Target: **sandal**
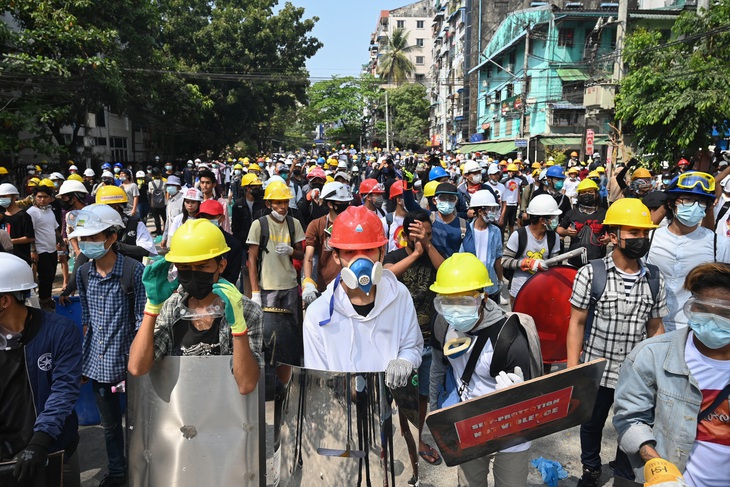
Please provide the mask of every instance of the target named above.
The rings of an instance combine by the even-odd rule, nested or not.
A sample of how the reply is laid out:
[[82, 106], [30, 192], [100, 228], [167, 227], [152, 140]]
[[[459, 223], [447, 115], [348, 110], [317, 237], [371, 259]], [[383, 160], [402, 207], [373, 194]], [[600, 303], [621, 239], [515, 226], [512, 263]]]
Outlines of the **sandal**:
[[432, 465], [439, 465], [443, 462], [437, 451], [431, 446], [427, 445], [428, 449], [423, 451], [419, 451], [419, 455], [427, 462]]

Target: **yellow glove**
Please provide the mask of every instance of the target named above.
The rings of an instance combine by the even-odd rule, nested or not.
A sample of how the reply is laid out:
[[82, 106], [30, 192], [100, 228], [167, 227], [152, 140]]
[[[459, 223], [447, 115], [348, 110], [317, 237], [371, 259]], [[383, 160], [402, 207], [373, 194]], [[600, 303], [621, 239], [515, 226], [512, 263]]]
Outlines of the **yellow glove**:
[[655, 458], [648, 461], [645, 465], [644, 470], [645, 480], [644, 487], [654, 486], [673, 487], [686, 487], [687, 485], [682, 475], [676, 466], [665, 459], [659, 458]]

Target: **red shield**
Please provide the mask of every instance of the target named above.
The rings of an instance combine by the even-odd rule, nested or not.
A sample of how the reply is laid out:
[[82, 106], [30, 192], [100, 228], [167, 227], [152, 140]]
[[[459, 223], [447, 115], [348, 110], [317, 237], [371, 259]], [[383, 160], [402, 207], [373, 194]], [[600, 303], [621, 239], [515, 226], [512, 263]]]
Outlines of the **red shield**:
[[573, 282], [578, 269], [568, 266], [554, 266], [547, 271], [538, 273], [529, 278], [520, 290], [514, 301], [513, 311], [527, 314], [533, 317], [539, 335], [543, 358], [543, 362], [549, 364], [567, 361], [566, 338], [571, 309], [569, 301], [572, 291]]

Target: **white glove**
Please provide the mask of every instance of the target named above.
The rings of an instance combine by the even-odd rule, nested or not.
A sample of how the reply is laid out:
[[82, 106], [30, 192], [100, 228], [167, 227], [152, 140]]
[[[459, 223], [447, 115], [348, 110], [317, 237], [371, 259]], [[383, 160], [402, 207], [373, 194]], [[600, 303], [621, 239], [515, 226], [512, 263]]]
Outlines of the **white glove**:
[[262, 306], [262, 303], [261, 296], [260, 292], [252, 291], [251, 301], [252, 299], [252, 301], [260, 306]]
[[394, 359], [389, 362], [385, 372], [385, 382], [386, 386], [392, 389], [402, 387], [406, 385], [411, 374], [414, 368], [412, 364], [408, 361], [403, 359]]
[[535, 259], [532, 266], [532, 271], [535, 272], [541, 271], [545, 271], [549, 269], [549, 265], [543, 260], [539, 259]]
[[304, 302], [308, 305], [312, 303], [319, 295], [319, 294], [315, 285], [311, 280], [305, 280], [302, 291], [302, 298]]
[[289, 245], [285, 243], [278, 243], [275, 247], [275, 252], [279, 255], [289, 256], [293, 254], [294, 248]]
[[524, 378], [523, 373], [520, 367], [516, 366], [513, 373], [509, 373], [502, 371], [495, 377], [496, 381], [496, 390], [500, 390], [511, 386], [517, 384], [524, 382]]

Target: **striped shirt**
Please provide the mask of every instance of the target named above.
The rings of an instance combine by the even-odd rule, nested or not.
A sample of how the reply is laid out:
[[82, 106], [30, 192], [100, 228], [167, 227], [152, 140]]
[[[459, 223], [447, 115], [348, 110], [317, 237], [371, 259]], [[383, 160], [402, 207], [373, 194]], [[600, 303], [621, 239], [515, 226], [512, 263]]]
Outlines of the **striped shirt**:
[[[662, 318], [668, 314], [664, 277], [660, 273], [659, 282], [659, 291], [655, 301], [652, 295], [647, 276], [649, 270], [642, 265], [640, 273], [630, 290], [626, 292], [623, 279], [615, 265], [611, 253], [603, 259], [606, 267], [607, 279], [605, 288], [595, 307], [595, 315], [590, 333], [581, 359], [586, 362], [600, 358], [607, 358], [607, 363], [600, 385], [610, 388], [616, 388], [620, 366], [633, 348], [646, 337], [646, 326], [649, 318]], [[593, 266], [587, 265], [579, 269], [573, 284], [573, 290], [570, 300], [571, 305], [584, 310], [590, 309], [591, 284], [593, 276]]]

